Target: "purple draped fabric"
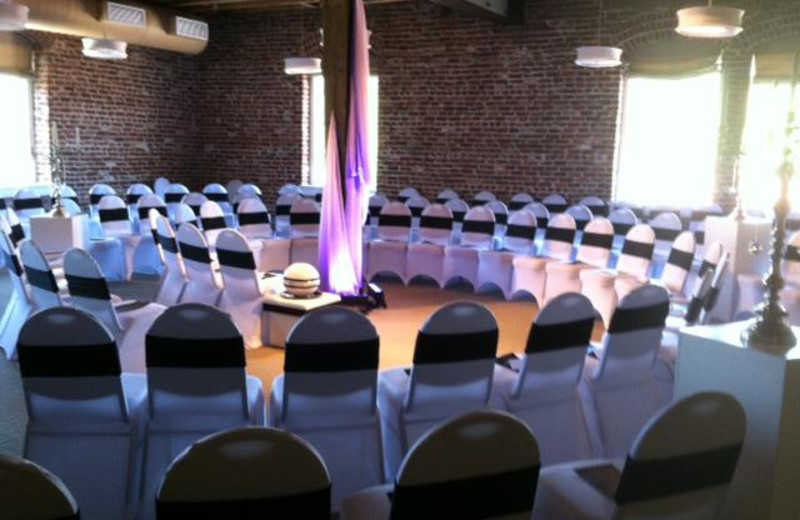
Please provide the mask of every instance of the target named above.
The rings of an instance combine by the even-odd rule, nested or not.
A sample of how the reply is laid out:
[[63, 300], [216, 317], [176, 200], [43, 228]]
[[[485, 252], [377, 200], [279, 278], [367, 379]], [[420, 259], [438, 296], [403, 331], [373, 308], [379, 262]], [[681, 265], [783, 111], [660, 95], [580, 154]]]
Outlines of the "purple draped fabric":
[[[368, 34], [363, 0], [354, 0], [351, 41], [349, 103], [345, 165], [345, 185], [342, 186], [339, 170], [338, 139], [332, 114], [328, 140], [327, 180], [323, 193], [322, 216], [320, 235], [320, 256], [321, 274], [327, 290], [346, 295], [358, 294], [361, 285], [363, 254], [362, 232], [368, 211], [368, 200], [375, 183], [374, 177], [369, 159], [368, 91], [369, 83], [369, 63]], [[342, 188], [346, 194], [346, 203], [343, 203]]]

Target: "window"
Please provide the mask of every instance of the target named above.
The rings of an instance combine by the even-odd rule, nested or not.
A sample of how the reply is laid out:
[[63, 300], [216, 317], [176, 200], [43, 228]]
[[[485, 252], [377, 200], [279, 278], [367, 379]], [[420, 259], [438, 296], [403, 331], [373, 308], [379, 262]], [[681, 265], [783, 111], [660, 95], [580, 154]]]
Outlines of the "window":
[[616, 185], [616, 200], [646, 205], [704, 206], [713, 202], [719, 126], [721, 114], [721, 75], [717, 70], [693, 76], [674, 78], [632, 76], [626, 81], [623, 105]]
[[0, 187], [17, 187], [33, 184], [35, 180], [35, 166], [33, 154], [32, 113], [32, 87], [30, 78], [17, 75], [0, 73], [0, 173]]
[[[783, 160], [783, 152], [787, 142], [786, 132], [788, 112], [791, 101], [791, 87], [789, 81], [757, 82], [751, 85], [748, 97], [748, 105], [743, 143], [743, 155], [740, 161], [740, 186], [743, 204], [747, 207], [764, 209], [773, 207], [780, 193], [780, 181], [776, 174]], [[800, 203], [800, 180], [796, 174], [790, 188], [790, 198], [793, 208], [798, 208]], [[796, 94], [795, 109], [800, 115], [800, 94]]]
[[[323, 186], [326, 178], [326, 165], [327, 129], [325, 125], [325, 94], [324, 77], [320, 75], [311, 76], [310, 131], [310, 183], [315, 186]], [[378, 141], [378, 107], [379, 81], [377, 76], [370, 76], [368, 101], [369, 107], [369, 120], [370, 160], [373, 170], [373, 174], [377, 179]]]

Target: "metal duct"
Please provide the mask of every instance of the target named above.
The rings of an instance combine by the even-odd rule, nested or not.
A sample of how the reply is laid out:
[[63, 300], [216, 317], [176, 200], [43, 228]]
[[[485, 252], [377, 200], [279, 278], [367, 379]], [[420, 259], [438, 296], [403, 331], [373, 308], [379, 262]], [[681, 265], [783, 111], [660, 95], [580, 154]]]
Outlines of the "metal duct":
[[105, 0], [12, 0], [13, 3], [25, 5], [31, 9], [27, 29], [98, 39], [120, 40], [131, 44], [188, 54], [198, 54], [205, 49], [207, 41], [175, 35], [176, 12], [158, 8], [133, 1], [120, 0], [120, 3], [145, 9], [147, 14], [147, 22], [144, 28], [130, 26], [105, 20]]

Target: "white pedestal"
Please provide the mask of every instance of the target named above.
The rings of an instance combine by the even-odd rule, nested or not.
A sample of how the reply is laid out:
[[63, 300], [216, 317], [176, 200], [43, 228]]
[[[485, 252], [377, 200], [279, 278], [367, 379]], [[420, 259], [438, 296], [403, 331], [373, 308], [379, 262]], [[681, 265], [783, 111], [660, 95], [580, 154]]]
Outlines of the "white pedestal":
[[30, 217], [30, 224], [31, 238], [44, 253], [62, 253], [73, 247], [84, 247], [86, 239], [85, 232], [87, 226], [85, 214], [68, 217], [52, 217], [43, 215]]
[[[306, 299], [296, 298], [285, 298], [277, 291], [269, 291], [265, 294], [262, 309], [262, 344], [285, 349], [285, 342], [287, 335], [300, 318], [309, 312], [321, 308], [341, 302], [340, 295], [329, 293], [322, 293], [315, 297]], [[274, 286], [282, 290], [282, 282]]]
[[[713, 320], [724, 322], [731, 321], [739, 310], [738, 306], [740, 294], [737, 279], [738, 275], [743, 274], [761, 276], [766, 270], [769, 264], [769, 257], [772, 223], [766, 219], [748, 218], [741, 222], [729, 217], [708, 216], [706, 221], [705, 244], [709, 244], [714, 241], [719, 241], [730, 253], [729, 275], [724, 284], [716, 306], [711, 315]], [[762, 246], [761, 252], [757, 255], [752, 255], [749, 250], [749, 245], [755, 241], [759, 242]]]
[[[734, 477], [719, 518], [733, 520], [800, 519], [800, 494], [796, 491], [800, 479], [800, 348], [795, 348], [786, 355], [774, 355], [750, 348], [741, 347], [740, 334], [751, 322], [737, 322], [724, 325], [687, 328], [681, 331], [675, 389], [676, 400], [699, 391], [715, 390], [731, 394], [743, 405], [747, 416], [747, 430], [744, 447]], [[795, 335], [800, 338], [800, 328], [795, 328]]]

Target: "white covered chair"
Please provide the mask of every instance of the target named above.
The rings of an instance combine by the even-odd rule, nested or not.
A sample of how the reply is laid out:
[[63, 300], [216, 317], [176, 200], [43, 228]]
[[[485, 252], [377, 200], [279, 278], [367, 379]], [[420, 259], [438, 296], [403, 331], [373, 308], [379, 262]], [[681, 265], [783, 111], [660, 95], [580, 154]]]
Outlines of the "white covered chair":
[[584, 206], [589, 209], [594, 217], [609, 217], [609, 208], [607, 203], [602, 199], [598, 197], [594, 196], [583, 197], [579, 203], [580, 205]]
[[147, 384], [149, 411], [142, 484], [142, 520], [153, 520], [156, 494], [165, 471], [174, 458], [193, 442], [209, 434], [237, 427], [265, 424], [265, 405], [261, 379], [244, 374], [246, 364], [243, 338], [231, 318], [221, 311], [202, 304], [180, 304], [165, 311], [152, 325], [146, 337]]
[[238, 188], [237, 193], [241, 200], [253, 197], [258, 198], [262, 198], [262, 190], [256, 185], [252, 183], [245, 183]]
[[532, 212], [537, 219], [537, 233], [536, 242], [539, 247], [542, 245], [546, 231], [548, 227], [550, 219], [550, 213], [544, 204], [537, 202], [531, 202], [523, 208], [531, 212]]
[[581, 391], [590, 426], [605, 457], [620, 457], [625, 455], [631, 446], [636, 435], [650, 418], [662, 405], [654, 375], [654, 367], [670, 307], [668, 294], [664, 288], [653, 285], [646, 285], [633, 291], [619, 304], [612, 317], [601, 346], [595, 349], [596, 357], [591, 356], [587, 359]]
[[575, 245], [580, 244], [583, 230], [586, 226], [593, 218], [592, 212], [585, 206], [578, 204], [569, 207], [566, 211], [566, 213], [572, 216], [576, 224]]
[[464, 201], [460, 199], [449, 199], [445, 204], [446, 207], [451, 210], [453, 217], [453, 230], [452, 243], [457, 243], [460, 241], [461, 231], [466, 214], [470, 209], [468, 204]]
[[163, 177], [159, 177], [154, 181], [154, 185], [153, 192], [157, 195], [163, 200], [168, 189], [172, 184], [167, 178]]
[[[680, 298], [684, 298], [683, 292], [687, 278], [693, 264], [696, 248], [694, 234], [690, 231], [685, 231], [680, 233], [674, 241], [670, 252], [662, 271], [660, 278], [651, 280], [654, 283], [658, 283], [668, 290], [671, 295], [675, 295]], [[617, 298], [621, 300], [634, 289], [649, 282], [640, 278], [631, 276], [618, 276], [615, 282], [615, 289], [617, 293]]]
[[445, 205], [449, 200], [458, 199], [460, 198], [458, 193], [454, 190], [447, 188], [440, 191], [437, 195], [436, 199], [436, 203]]
[[81, 518], [88, 519], [131, 518], [135, 512], [137, 489], [141, 466], [141, 447], [147, 397], [146, 380], [143, 375], [122, 373], [117, 345], [109, 331], [95, 318], [79, 310], [65, 307], [56, 307], [39, 312], [30, 318], [20, 332], [18, 347], [20, 366], [29, 420], [27, 430], [24, 457], [49, 469], [59, 476], [72, 491], [81, 505]]
[[155, 303], [145, 303], [133, 301], [119, 301], [113, 300], [101, 269], [91, 256], [83, 250], [74, 248], [67, 251], [64, 261], [64, 271], [72, 305], [76, 308], [86, 311], [103, 323], [114, 336], [118, 343], [123, 367], [126, 371], [142, 372], [144, 368], [144, 335], [154, 319], [163, 312], [165, 306]]
[[183, 197], [182, 203], [187, 205], [191, 208], [195, 215], [200, 215], [200, 209], [203, 203], [209, 199], [203, 194], [198, 192], [192, 192]]
[[381, 211], [384, 206], [389, 203], [389, 199], [381, 193], [376, 193], [369, 198], [368, 205], [369, 216], [368, 218], [367, 225], [369, 232], [366, 236], [369, 241], [376, 237], [377, 233], [379, 217]]
[[156, 219], [150, 212], [167, 217], [166, 204], [156, 194], [146, 194], [139, 199], [136, 209], [138, 226], [141, 239], [133, 254], [133, 273], [138, 273], [152, 275], [161, 275], [164, 271], [164, 260], [156, 238]]
[[494, 239], [498, 249], [502, 247], [502, 241], [505, 234], [508, 223], [509, 213], [508, 207], [500, 200], [486, 202], [486, 207], [492, 212], [495, 218]]
[[194, 225], [186, 223], [180, 226], [177, 233], [178, 246], [188, 279], [180, 299], [181, 303], [193, 302], [216, 306], [221, 296], [221, 281], [214, 268], [208, 245], [203, 235]]
[[[215, 202], [222, 208], [226, 216], [233, 215], [232, 205], [228, 197], [228, 191], [222, 184], [216, 183], [211, 183], [204, 186], [202, 193], [208, 200]], [[233, 222], [229, 222], [229, 224], [233, 224]]]
[[529, 193], [521, 192], [514, 195], [509, 202], [508, 207], [509, 211], [513, 212], [520, 210], [524, 208], [529, 204], [535, 202], [534, 197], [529, 194]]
[[98, 183], [90, 187], [89, 194], [90, 209], [89, 213], [91, 218], [97, 220], [97, 215], [98, 206], [103, 197], [110, 195], [116, 195], [116, 190], [107, 184]]
[[513, 417], [496, 411], [480, 411], [462, 415], [438, 426], [423, 437], [407, 455], [394, 484], [367, 489], [349, 497], [342, 506], [341, 520], [402, 520], [436, 518], [530, 520], [540, 467], [539, 450], [536, 439], [525, 425]]
[[630, 208], [624, 207], [613, 209], [608, 217], [614, 228], [614, 242], [612, 250], [618, 254], [621, 250], [628, 232], [639, 223], [638, 218]]
[[33, 307], [26, 288], [24, 278], [24, 270], [18, 255], [18, 251], [14, 249], [7, 235], [3, 233], [0, 237], [0, 266], [7, 272], [12, 291], [5, 293], [5, 315], [0, 318], [0, 348], [4, 348], [7, 359], [14, 359], [16, 355], [16, 344], [19, 331], [25, 321], [32, 311]]
[[14, 209], [19, 217], [23, 221], [28, 220], [31, 216], [42, 215], [45, 213], [43, 196], [31, 188], [22, 188], [15, 193], [14, 200]]
[[381, 431], [376, 399], [379, 356], [379, 337], [375, 328], [366, 317], [356, 311], [340, 307], [329, 307], [304, 315], [287, 336], [284, 374], [277, 377], [273, 384], [270, 401], [269, 425], [295, 433], [307, 441], [320, 453], [330, 473], [332, 485], [332, 510], [338, 511], [341, 500], [355, 491], [384, 483], [381, 451]]
[[281, 186], [278, 191], [278, 195], [284, 195], [288, 193], [295, 193], [302, 196], [303, 194], [301, 187], [297, 186], [296, 184], [290, 183], [286, 183]]
[[540, 311], [530, 329], [524, 355], [520, 358], [515, 355], [501, 358], [503, 367], [496, 372], [493, 391], [495, 402], [528, 425], [540, 444], [543, 466], [569, 461], [593, 458], [592, 444], [579, 392], [579, 386], [594, 325], [594, 309], [588, 299], [577, 293], [566, 293], [552, 300]]
[[266, 207], [260, 199], [251, 198], [243, 201], [238, 207], [238, 214], [239, 230], [247, 239], [256, 256], [258, 270], [262, 272], [276, 271], [283, 271], [290, 263], [291, 240], [273, 237], [273, 232], [270, 223], [270, 216]]
[[202, 227], [203, 233], [207, 243], [210, 248], [215, 249], [217, 238], [224, 229], [228, 228], [228, 224], [221, 206], [215, 202], [208, 200], [201, 204], [200, 211], [198, 215], [200, 219], [200, 227]]
[[0, 510], [10, 518], [29, 520], [52, 520], [56, 519], [75, 520], [79, 519], [79, 505], [62, 480], [37, 464], [15, 456], [0, 455]]
[[290, 216], [291, 208], [294, 202], [302, 198], [300, 195], [293, 193], [278, 196], [275, 207], [275, 233], [277, 237], [288, 238], [291, 236]]
[[539, 257], [524, 255], [517, 255], [513, 260], [513, 269], [511, 290], [512, 296], [524, 291], [531, 294], [540, 306], [544, 306], [544, 295], [546, 283], [546, 265], [551, 261], [568, 262], [572, 254], [573, 244], [576, 231], [574, 220], [569, 214], [561, 213], [550, 219], [546, 232], [543, 247]]
[[434, 425], [457, 414], [482, 408], [488, 405], [492, 383], [499, 333], [496, 319], [489, 309], [480, 304], [472, 302], [454, 302], [441, 307], [429, 317], [418, 333], [411, 370], [399, 368], [383, 371], [379, 378], [378, 399], [382, 424], [384, 459], [387, 481], [395, 478], [401, 461], [415, 443]]
[[264, 287], [258, 275], [254, 254], [247, 240], [240, 232], [228, 229], [221, 232], [218, 238], [216, 251], [224, 286], [219, 307], [230, 315], [242, 333], [247, 348], [256, 348], [262, 346], [261, 333], [261, 323]]
[[656, 237], [655, 248], [653, 256], [653, 261], [651, 265], [651, 276], [654, 278], [659, 278], [668, 256], [671, 250], [673, 242], [681, 232], [683, 228], [682, 222], [676, 213], [672, 212], [664, 212], [659, 214], [648, 223], [652, 227]]
[[183, 200], [184, 197], [190, 193], [190, 190], [185, 185], [177, 183], [173, 183], [167, 189], [163, 197], [167, 207], [168, 216], [172, 222], [174, 222], [176, 213], [178, 206]]
[[481, 191], [474, 196], [470, 205], [472, 207], [481, 206], [491, 201], [498, 200], [495, 194], [489, 191]]
[[419, 228], [420, 218], [424, 209], [430, 205], [430, 202], [425, 198], [420, 196], [408, 199], [405, 203], [411, 212], [412, 218], [412, 233]]
[[231, 205], [237, 197], [239, 189], [244, 185], [243, 181], [239, 179], [234, 179], [229, 181], [224, 185], [228, 193], [228, 198]]
[[680, 520], [704, 520], [717, 518], [728, 488], [736, 469], [746, 430], [746, 418], [742, 406], [730, 395], [713, 392], [705, 392], [688, 396], [663, 410], [644, 426], [624, 460], [581, 461], [542, 469], [536, 495], [533, 518], [545, 520], [606, 520], [636, 518]]
[[241, 428], [211, 435], [193, 443], [170, 464], [158, 491], [156, 507], [158, 520], [184, 520], [188, 518], [242, 519], [271, 518], [294, 518], [306, 520], [330, 520], [331, 484], [327, 469], [319, 454], [304, 440], [288, 432], [265, 428]]
[[444, 250], [443, 277], [445, 285], [453, 280], [461, 279], [469, 282], [473, 289], [478, 289], [479, 254], [480, 250], [490, 250], [492, 245], [495, 224], [493, 211], [482, 205], [478, 205], [470, 209], [464, 218], [462, 226], [459, 244], [446, 246]]
[[581, 292], [581, 286], [580, 273], [586, 269], [605, 269], [609, 264], [614, 237], [613, 226], [609, 220], [603, 217], [596, 217], [584, 228], [578, 249], [575, 262], [550, 262], [546, 264], [546, 275], [544, 301], [548, 302], [562, 294], [569, 292]]
[[129, 210], [130, 218], [134, 224], [134, 232], [140, 232], [139, 226], [138, 203], [143, 196], [153, 194], [153, 192], [151, 188], [145, 184], [139, 183], [134, 183], [126, 190], [125, 201]]
[[452, 212], [445, 205], [436, 203], [425, 208], [420, 219], [419, 232], [419, 242], [408, 244], [406, 264], [405, 280], [409, 283], [418, 276], [423, 276], [433, 279], [442, 288], [445, 281], [443, 277], [444, 249], [450, 243], [452, 232], [453, 221]]
[[370, 280], [377, 275], [383, 273], [391, 273], [398, 276], [405, 283], [407, 251], [410, 238], [412, 219], [411, 213], [405, 203], [396, 201], [386, 204], [381, 211], [379, 218], [378, 235], [378, 240], [369, 243], [369, 254], [366, 279]]
[[512, 213], [505, 233], [504, 248], [498, 251], [492, 250], [483, 250], [479, 252], [478, 280], [476, 289], [481, 289], [488, 285], [494, 285], [502, 291], [505, 298], [510, 300], [513, 295], [512, 285], [514, 258], [518, 255], [530, 255], [533, 251], [536, 232], [536, 217], [529, 211], [523, 209]]
[[98, 217], [105, 241], [93, 241], [90, 245], [90, 252], [97, 261], [109, 281], [125, 281], [129, 279], [133, 269], [134, 253], [141, 239], [140, 235], [134, 234], [133, 224], [125, 201], [116, 195], [103, 196], [97, 207]]
[[163, 254], [165, 269], [165, 274], [160, 283], [156, 298], [157, 303], [167, 306], [171, 306], [180, 302], [183, 291], [188, 280], [186, 269], [178, 245], [174, 231], [167, 217], [159, 215], [154, 217], [156, 221], [156, 237], [159, 247]]
[[397, 201], [404, 203], [410, 199], [420, 197], [420, 193], [413, 187], [407, 187], [402, 189], [398, 192]]
[[319, 233], [321, 217], [320, 204], [312, 199], [300, 198], [293, 203], [290, 212], [291, 239], [290, 258], [290, 264], [300, 262], [311, 264], [316, 268], [320, 269], [319, 250]]
[[0, 222], [6, 222], [3, 226], [3, 231], [7, 236], [13, 248], [16, 248], [20, 242], [26, 238], [26, 234], [19, 218], [14, 210], [10, 208], [6, 208], [4, 211], [0, 211]]
[[568, 206], [568, 201], [563, 195], [559, 194], [551, 194], [544, 198], [542, 202], [551, 214], [552, 215], [563, 213], [567, 210]]
[[648, 271], [650, 266], [655, 242], [655, 234], [648, 224], [637, 224], [628, 232], [616, 266], [616, 270], [604, 269], [585, 269], [580, 272], [581, 292], [588, 297], [606, 325], [610, 323], [611, 316], [619, 301], [615, 287], [617, 275], [628, 276], [636, 279], [647, 280]]
[[33, 241], [25, 240], [19, 246], [19, 258], [24, 268], [26, 279], [30, 287], [30, 294], [37, 310], [42, 310], [63, 305], [59, 287], [52, 269], [44, 255]]
[[188, 204], [180, 203], [175, 211], [174, 221], [174, 225], [177, 230], [183, 223], [188, 223], [198, 227], [200, 226], [198, 215]]

